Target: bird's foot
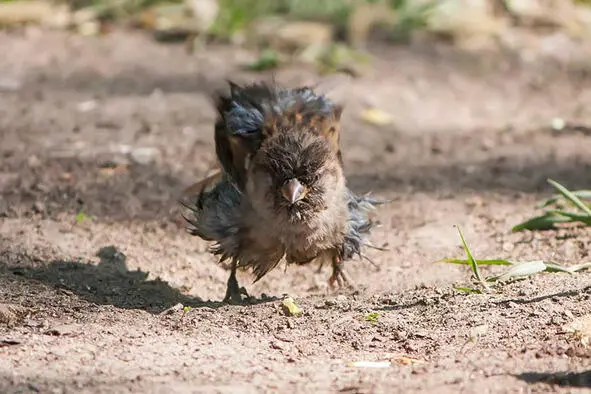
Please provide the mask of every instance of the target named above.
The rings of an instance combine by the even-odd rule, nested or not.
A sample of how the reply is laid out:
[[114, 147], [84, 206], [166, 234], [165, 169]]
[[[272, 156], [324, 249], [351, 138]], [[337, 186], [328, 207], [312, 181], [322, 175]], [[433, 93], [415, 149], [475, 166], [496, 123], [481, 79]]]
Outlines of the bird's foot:
[[333, 265], [333, 271], [328, 281], [329, 288], [331, 291], [344, 289], [355, 290], [356, 286], [349, 276], [340, 264], [336, 265]]
[[243, 295], [247, 299], [250, 297], [246, 291], [245, 287], [239, 287], [239, 285], [234, 272], [232, 272], [228, 280], [226, 294], [223, 302], [234, 305], [239, 305], [244, 303]]
[[228, 287], [223, 302], [233, 305], [239, 305], [244, 304], [244, 301], [250, 297], [244, 287], [236, 288], [238, 289], [232, 289]]

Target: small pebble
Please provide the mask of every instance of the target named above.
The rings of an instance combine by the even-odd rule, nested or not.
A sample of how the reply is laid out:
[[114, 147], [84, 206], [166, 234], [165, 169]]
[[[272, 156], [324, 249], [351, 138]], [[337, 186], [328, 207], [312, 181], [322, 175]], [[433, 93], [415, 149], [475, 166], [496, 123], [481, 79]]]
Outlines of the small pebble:
[[21, 82], [15, 79], [5, 78], [0, 78], [0, 91], [8, 91], [12, 92], [20, 90], [22, 86]]
[[29, 167], [34, 168], [38, 167], [42, 164], [40, 159], [35, 155], [30, 155], [27, 160]]
[[336, 302], [339, 303], [343, 303], [347, 301], [347, 297], [344, 295], [338, 295], [336, 298]]
[[130, 155], [131, 159], [137, 164], [146, 165], [153, 163], [160, 157], [160, 152], [157, 148], [149, 147], [144, 147], [140, 148], [136, 148], [130, 151]]
[[45, 211], [45, 207], [44, 203], [40, 201], [36, 201], [33, 205], [33, 211], [36, 213], [42, 213]]
[[93, 100], [87, 100], [89, 101], [84, 101], [77, 104], [77, 108], [79, 112], [88, 112], [92, 111], [97, 108], [97, 102]]

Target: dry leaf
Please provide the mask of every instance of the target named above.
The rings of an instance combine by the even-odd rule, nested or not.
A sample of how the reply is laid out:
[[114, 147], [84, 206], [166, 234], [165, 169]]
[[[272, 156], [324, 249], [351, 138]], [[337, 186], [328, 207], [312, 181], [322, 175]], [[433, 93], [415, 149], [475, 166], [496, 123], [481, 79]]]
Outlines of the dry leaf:
[[373, 107], [364, 110], [361, 115], [361, 119], [365, 122], [370, 124], [377, 125], [381, 126], [386, 125], [393, 123], [393, 117], [389, 114], [377, 108]]
[[303, 311], [296, 305], [294, 300], [290, 297], [283, 299], [282, 305], [284, 313], [289, 316], [295, 316], [300, 315]]
[[65, 181], [69, 181], [72, 180], [73, 174], [69, 172], [65, 172], [61, 174], [60, 175], [60, 179]]
[[130, 167], [126, 164], [117, 164], [117, 165], [110, 167], [112, 166], [106, 167], [100, 167], [99, 172], [101, 176], [110, 177], [119, 173], [123, 173], [127, 171]]
[[586, 347], [591, 346], [591, 314], [585, 315], [574, 320], [568, 324], [564, 327], [564, 331], [569, 334], [575, 339], [580, 341], [582, 345]]

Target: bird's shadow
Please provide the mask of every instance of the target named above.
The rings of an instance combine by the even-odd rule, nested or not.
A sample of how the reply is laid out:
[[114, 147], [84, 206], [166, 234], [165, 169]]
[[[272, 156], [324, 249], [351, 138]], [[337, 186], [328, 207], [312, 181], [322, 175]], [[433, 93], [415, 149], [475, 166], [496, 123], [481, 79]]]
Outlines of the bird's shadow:
[[516, 378], [532, 384], [537, 383], [543, 383], [565, 387], [591, 388], [591, 370], [580, 372], [550, 373], [527, 372], [517, 375]]
[[[42, 264], [26, 265], [19, 264], [1, 267], [0, 271], [7, 271], [25, 280], [39, 281], [54, 288], [61, 289], [68, 293], [72, 293], [91, 303], [99, 305], [112, 305], [119, 308], [128, 309], [139, 309], [155, 314], [161, 313], [179, 304], [195, 308], [218, 308], [229, 304], [220, 301], [204, 300], [199, 297], [184, 294], [180, 291], [159, 278], [153, 279], [148, 279], [149, 273], [139, 270], [129, 270], [126, 263], [126, 256], [111, 245], [100, 249], [97, 254], [100, 260], [96, 265], [81, 261], [68, 261], [60, 260]], [[277, 300], [276, 296], [259, 298], [251, 297], [246, 300], [245, 304], [258, 304]]]

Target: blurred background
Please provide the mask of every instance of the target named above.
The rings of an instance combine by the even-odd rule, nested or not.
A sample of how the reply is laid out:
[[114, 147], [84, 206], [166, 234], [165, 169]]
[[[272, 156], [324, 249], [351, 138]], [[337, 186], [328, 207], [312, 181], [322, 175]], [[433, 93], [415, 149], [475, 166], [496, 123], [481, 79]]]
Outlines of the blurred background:
[[301, 0], [189, 0], [185, 1], [143, 0], [127, 0], [25, 1], [3, 0], [0, 6], [0, 25], [6, 29], [13, 29], [23, 25], [65, 30], [84, 36], [98, 36], [108, 34], [118, 27], [142, 29], [159, 41], [185, 41], [189, 51], [203, 50], [206, 44], [227, 44], [261, 51], [259, 61], [249, 65], [251, 69], [261, 70], [275, 67], [286, 61], [297, 61], [316, 64], [323, 72], [352, 68], [363, 62], [364, 57], [359, 52], [374, 40], [400, 45], [411, 45], [430, 40], [445, 41], [467, 50], [503, 49], [515, 51], [528, 58], [535, 56], [533, 52], [540, 51], [547, 55], [563, 59], [573, 53], [574, 42], [587, 41], [591, 30], [591, 2], [584, 0], [332, 0], [321, 1]]

